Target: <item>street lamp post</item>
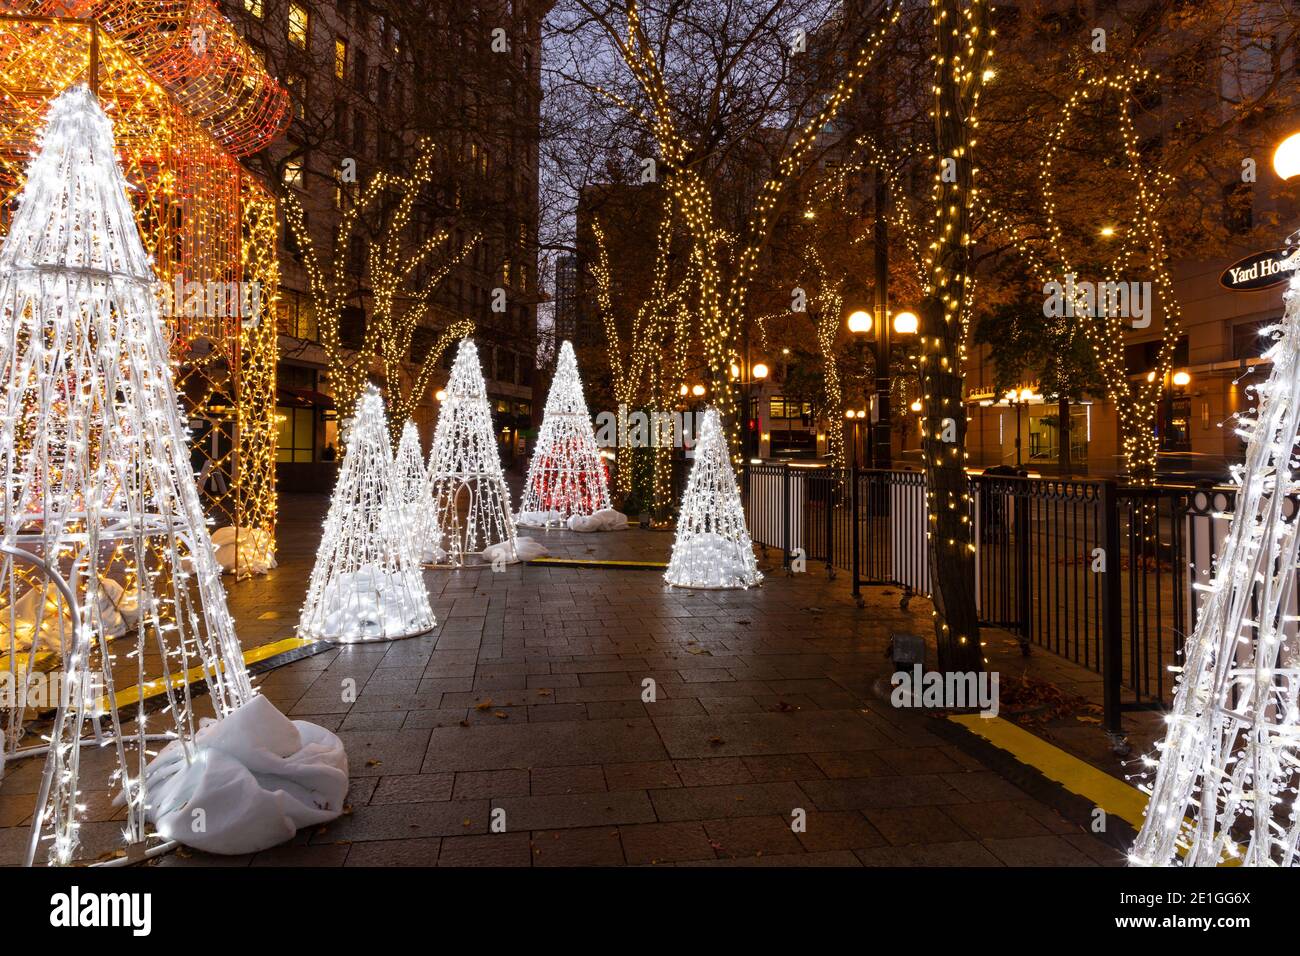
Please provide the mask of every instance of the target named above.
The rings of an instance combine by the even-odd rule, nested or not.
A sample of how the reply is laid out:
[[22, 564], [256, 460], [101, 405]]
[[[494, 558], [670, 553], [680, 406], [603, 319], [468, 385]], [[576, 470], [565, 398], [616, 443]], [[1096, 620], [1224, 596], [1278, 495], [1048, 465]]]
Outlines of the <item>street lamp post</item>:
[[1040, 397], [1035, 394], [1031, 388], [1022, 388], [1018, 390], [1012, 388], [1006, 393], [1004, 401], [1015, 408], [1016, 416], [1016, 425], [1014, 443], [1016, 455], [1016, 468], [1022, 467], [1021, 408], [1030, 403], [1032, 399]]
[[878, 277], [874, 318], [864, 310], [856, 310], [848, 316], [847, 327], [852, 334], [859, 335], [875, 332], [875, 341], [870, 343], [875, 357], [875, 388], [877, 403], [877, 419], [871, 431], [871, 467], [888, 468], [892, 463], [891, 410], [890, 406], [892, 334], [907, 335], [915, 334], [919, 326], [918, 316], [909, 311], [902, 311], [890, 319], [885, 288]]

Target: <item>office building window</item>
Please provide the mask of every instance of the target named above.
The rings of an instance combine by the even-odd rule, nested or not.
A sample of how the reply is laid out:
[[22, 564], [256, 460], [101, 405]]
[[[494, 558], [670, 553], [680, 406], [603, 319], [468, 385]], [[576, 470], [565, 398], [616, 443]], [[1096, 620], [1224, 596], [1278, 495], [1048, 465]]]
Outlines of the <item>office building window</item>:
[[301, 3], [290, 2], [288, 10], [288, 40], [294, 46], [304, 50], [308, 47], [310, 26], [309, 13], [307, 7]]
[[287, 463], [311, 463], [314, 459], [314, 409], [286, 406], [277, 406], [277, 413], [280, 420], [277, 447], [277, 461]]

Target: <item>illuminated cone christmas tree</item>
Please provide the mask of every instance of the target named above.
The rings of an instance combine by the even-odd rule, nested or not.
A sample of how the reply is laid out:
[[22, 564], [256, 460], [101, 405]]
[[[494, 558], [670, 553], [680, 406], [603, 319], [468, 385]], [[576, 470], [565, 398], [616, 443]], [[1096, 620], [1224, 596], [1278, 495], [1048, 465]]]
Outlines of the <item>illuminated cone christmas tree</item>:
[[517, 519], [522, 524], [540, 525], [563, 524], [573, 515], [586, 516], [611, 507], [604, 464], [599, 452], [584, 397], [576, 359], [571, 343], [565, 340], [561, 347], [541, 426], [529, 470]]
[[677, 525], [676, 538], [665, 579], [670, 585], [692, 588], [745, 588], [758, 584], [761, 580], [725, 438], [717, 409], [710, 409], [705, 413]]
[[396, 492], [401, 510], [403, 531], [412, 543], [418, 559], [427, 562], [435, 559], [434, 543], [437, 537], [433, 503], [429, 495], [428, 478], [417, 428], [413, 421], [407, 420], [404, 424], [394, 464], [394, 477]]
[[383, 402], [378, 390], [371, 384], [362, 395], [354, 417], [346, 426], [344, 457], [330, 505], [299, 626], [300, 636], [342, 643], [395, 640], [431, 631], [435, 623], [414, 545], [403, 523], [403, 510], [396, 479]]
[[464, 563], [465, 556], [501, 544], [508, 562], [517, 560], [516, 533], [492, 424], [490, 410], [475, 344], [469, 338], [461, 340], [440, 410], [428, 466], [430, 496], [434, 502], [437, 537], [436, 544], [456, 566]]
[[1247, 444], [1244, 466], [1233, 471], [1238, 488], [1230, 530], [1219, 552], [1211, 583], [1196, 586], [1206, 591], [1194, 632], [1185, 642], [1181, 670], [1164, 740], [1160, 744], [1144, 823], [1129, 858], [1134, 865], [1214, 866], [1228, 859], [1255, 866], [1296, 865], [1300, 820], [1295, 808], [1297, 771], [1300, 767], [1300, 654], [1295, 615], [1298, 523], [1289, 513], [1300, 486], [1296, 473], [1296, 447], [1300, 432], [1300, 279], [1292, 278], [1277, 341], [1267, 354], [1273, 363], [1268, 381], [1258, 388], [1259, 403], [1254, 420], [1238, 427]]
[[[190, 696], [190, 679], [206, 678], [210, 710], [220, 721], [254, 697], [226, 600], [193, 473], [155, 294], [156, 281], [127, 198], [127, 185], [114, 155], [112, 124], [87, 88], [77, 86], [54, 100], [38, 154], [31, 164], [8, 235], [0, 252], [0, 485], [5, 495], [2, 544], [32, 557], [0, 556], [0, 650], [23, 684], [41, 651], [61, 667], [61, 692], [35, 811], [28, 862], [38, 857], [41, 842], [51, 863], [66, 863], [78, 857], [82, 736], [97, 741], [96, 754], [117, 763], [111, 780], [98, 780], [88, 788], [117, 790], [125, 805], [124, 838], [130, 845], [144, 841], [156, 785], [144, 772], [159, 732], [176, 742], [182, 765], [193, 760], [199, 708]], [[158, 715], [137, 712], [131, 732], [124, 732], [113, 697], [118, 679], [133, 684], [156, 681], [166, 706]], [[9, 710], [3, 749], [18, 757], [23, 707]]]

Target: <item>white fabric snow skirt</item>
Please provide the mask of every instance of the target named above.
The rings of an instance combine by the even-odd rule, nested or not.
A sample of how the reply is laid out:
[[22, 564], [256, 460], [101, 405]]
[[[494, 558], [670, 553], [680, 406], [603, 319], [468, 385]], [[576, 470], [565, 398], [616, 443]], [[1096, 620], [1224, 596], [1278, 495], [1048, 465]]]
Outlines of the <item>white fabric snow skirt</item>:
[[150, 805], [148, 816], [161, 836], [206, 852], [227, 855], [257, 852], [287, 841], [302, 827], [318, 825], [341, 816], [348, 787], [348, 761], [342, 742], [332, 733], [312, 723], [287, 718], [265, 696], [257, 695], [221, 721], [206, 719], [194, 739], [195, 759], [187, 764], [181, 741], [171, 741], [148, 765]]

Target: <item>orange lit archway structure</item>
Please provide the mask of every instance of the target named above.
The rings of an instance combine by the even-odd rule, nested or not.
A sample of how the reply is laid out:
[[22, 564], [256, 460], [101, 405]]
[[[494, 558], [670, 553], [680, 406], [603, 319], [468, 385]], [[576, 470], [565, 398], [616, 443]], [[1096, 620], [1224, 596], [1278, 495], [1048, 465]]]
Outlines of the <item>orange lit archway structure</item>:
[[274, 311], [278, 291], [277, 214], [275, 199], [236, 159], [269, 144], [287, 121], [287, 97], [210, 2], [96, 0], [0, 2], [0, 232], [7, 231], [12, 204], [51, 99], [70, 85], [84, 82], [96, 92], [113, 122], [120, 161], [132, 186], [137, 220], [159, 278], [177, 376], [192, 434], [192, 458], [207, 508], [216, 525], [259, 532], [258, 541], [274, 542], [276, 422], [275, 411], [276, 327]]

